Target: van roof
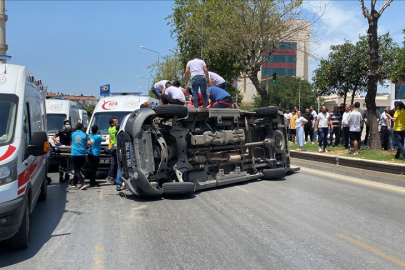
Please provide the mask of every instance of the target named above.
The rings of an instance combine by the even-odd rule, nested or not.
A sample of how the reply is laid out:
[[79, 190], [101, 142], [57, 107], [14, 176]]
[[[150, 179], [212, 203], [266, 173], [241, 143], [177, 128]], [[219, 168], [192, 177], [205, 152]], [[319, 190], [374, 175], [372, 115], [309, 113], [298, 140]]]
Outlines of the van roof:
[[37, 90], [40, 95], [45, 94], [45, 91], [39, 90], [39, 86], [33, 82], [29, 83], [28, 77], [32, 76], [34, 78], [28, 68], [24, 66], [10, 64], [0, 63], [0, 93], [17, 94], [15, 95], [20, 96], [24, 90], [26, 86], [27, 82], [33, 86], [32, 88]]
[[68, 100], [56, 99], [46, 99], [46, 108], [47, 114], [68, 114], [69, 110], [72, 109], [78, 109], [78, 106], [76, 102]]
[[110, 96], [101, 98], [97, 104], [95, 108], [94, 112], [121, 111], [126, 111], [131, 112], [140, 107], [143, 103], [148, 102], [152, 105], [158, 105], [158, 100], [154, 99], [149, 96], [143, 95], [118, 95], [114, 96]]

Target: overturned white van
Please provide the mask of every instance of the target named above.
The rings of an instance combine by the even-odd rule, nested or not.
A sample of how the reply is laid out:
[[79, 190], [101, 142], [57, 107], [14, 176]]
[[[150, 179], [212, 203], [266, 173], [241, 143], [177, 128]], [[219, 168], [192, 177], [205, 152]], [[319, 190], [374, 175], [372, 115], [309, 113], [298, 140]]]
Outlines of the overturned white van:
[[30, 215], [33, 210], [37, 200], [45, 200], [47, 196], [47, 183], [46, 179], [49, 159], [49, 145], [46, 130], [47, 125], [46, 116], [45, 99], [46, 95], [40, 80], [36, 80], [29, 70], [23, 66], [0, 63], [0, 116], [0, 162], [0, 241], [8, 239], [11, 246], [17, 248], [23, 248], [28, 246], [30, 241]]

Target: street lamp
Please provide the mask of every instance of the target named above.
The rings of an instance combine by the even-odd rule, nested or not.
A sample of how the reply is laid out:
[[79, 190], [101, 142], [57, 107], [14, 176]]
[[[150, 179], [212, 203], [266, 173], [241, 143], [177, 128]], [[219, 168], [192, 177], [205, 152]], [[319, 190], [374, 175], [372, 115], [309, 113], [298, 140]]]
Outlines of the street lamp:
[[170, 48], [167, 49], [177, 55], [178, 53], [178, 49], [177, 47], [175, 51]]
[[158, 63], [160, 63], [160, 56], [159, 52], [146, 48], [142, 46], [139, 47], [142, 49], [148, 50], [154, 52], [158, 54]]
[[142, 77], [140, 76], [136, 76], [139, 78], [144, 79], [148, 81], [148, 86], [146, 87], [150, 87], [149, 82], [149, 78]]

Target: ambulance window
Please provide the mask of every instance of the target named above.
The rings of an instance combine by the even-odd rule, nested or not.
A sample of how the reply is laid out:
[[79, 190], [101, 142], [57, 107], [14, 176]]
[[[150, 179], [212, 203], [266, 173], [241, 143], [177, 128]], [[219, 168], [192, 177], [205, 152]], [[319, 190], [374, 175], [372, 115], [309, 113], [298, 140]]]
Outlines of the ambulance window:
[[25, 144], [24, 155], [24, 160], [28, 158], [29, 155], [28, 146], [30, 144], [31, 138], [31, 133], [30, 118], [29, 109], [29, 105], [27, 102], [26, 105], [24, 108], [24, 125], [23, 130], [26, 142]]

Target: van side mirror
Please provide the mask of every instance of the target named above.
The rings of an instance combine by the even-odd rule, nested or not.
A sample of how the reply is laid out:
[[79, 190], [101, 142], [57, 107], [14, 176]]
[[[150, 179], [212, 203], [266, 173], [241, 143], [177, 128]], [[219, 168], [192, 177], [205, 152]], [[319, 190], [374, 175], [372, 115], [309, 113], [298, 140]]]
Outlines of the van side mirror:
[[49, 146], [48, 137], [45, 131], [37, 131], [35, 132], [34, 132], [31, 139], [31, 143], [28, 147], [29, 154], [35, 156], [41, 156], [46, 154], [49, 150]]

